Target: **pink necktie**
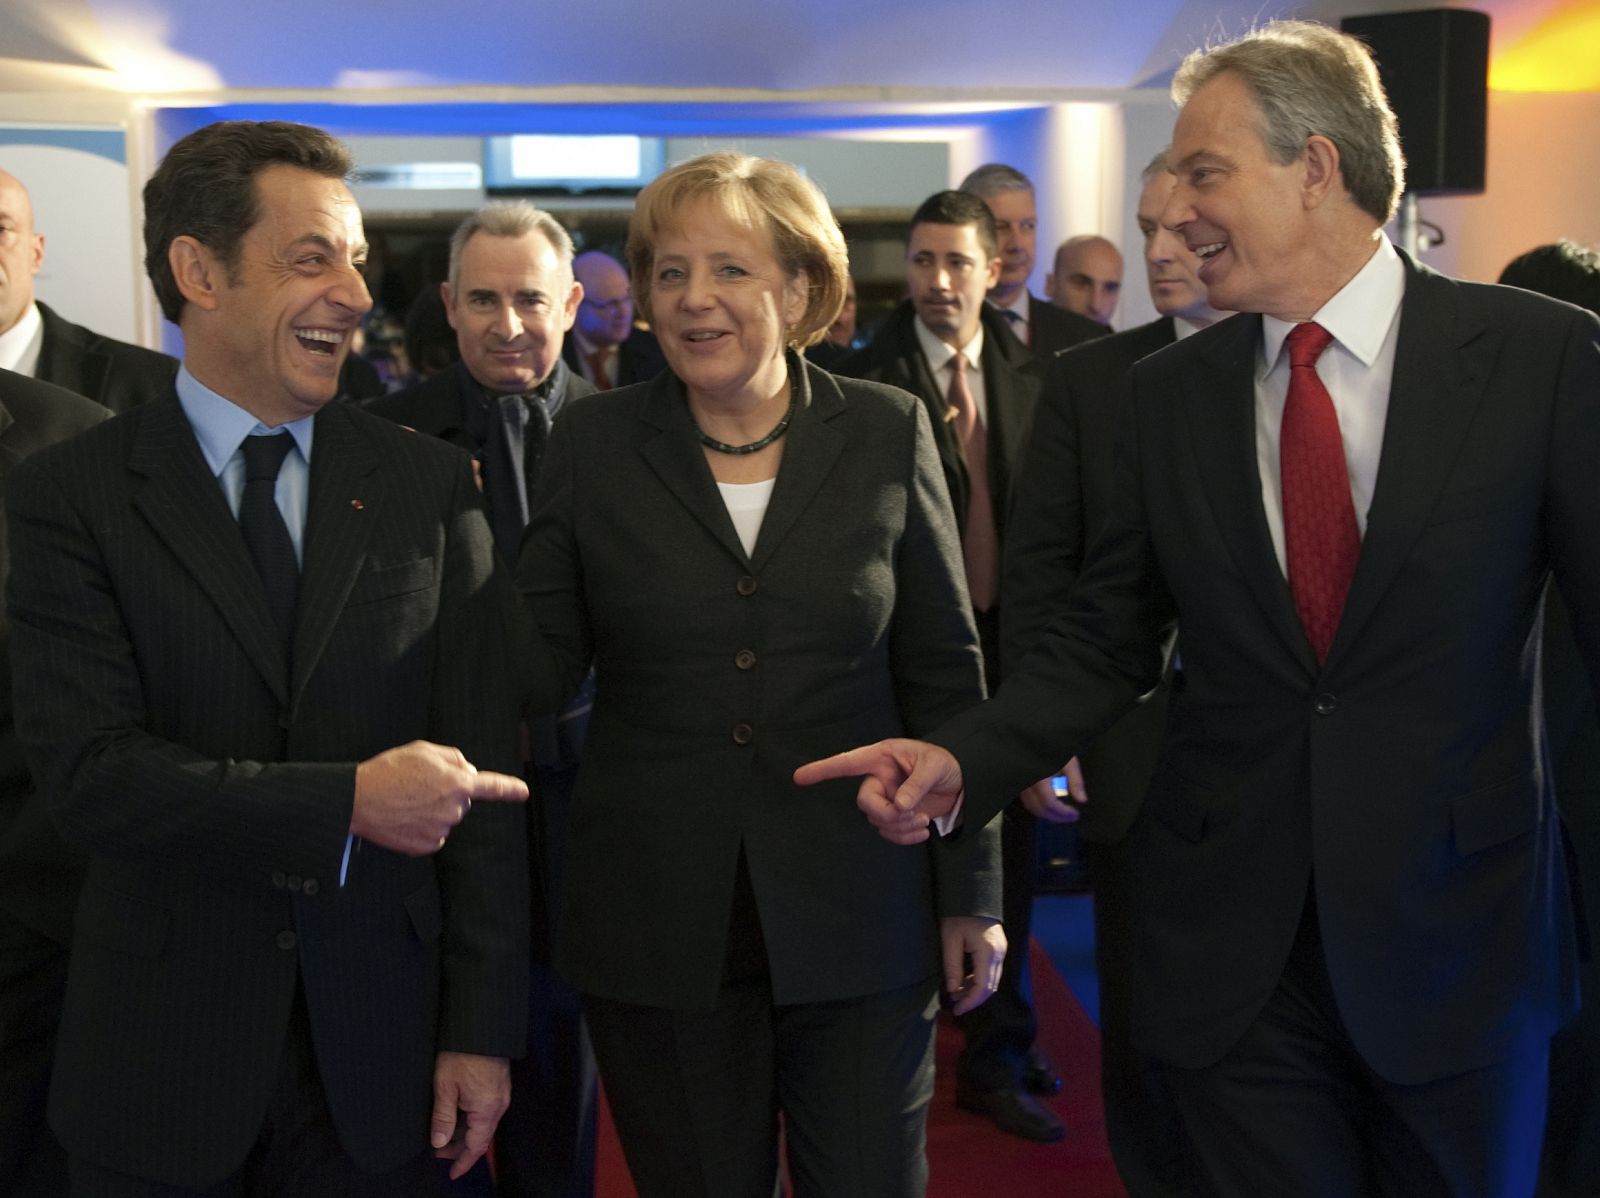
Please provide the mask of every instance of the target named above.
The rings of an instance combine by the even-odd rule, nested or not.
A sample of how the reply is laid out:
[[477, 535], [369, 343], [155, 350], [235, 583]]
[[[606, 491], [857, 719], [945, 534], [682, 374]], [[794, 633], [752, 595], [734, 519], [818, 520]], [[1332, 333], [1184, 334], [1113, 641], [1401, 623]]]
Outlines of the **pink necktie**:
[[1360, 541], [1337, 414], [1314, 365], [1333, 338], [1320, 324], [1300, 323], [1287, 336], [1291, 373], [1281, 430], [1280, 463], [1286, 557], [1290, 587], [1299, 615], [1319, 663], [1324, 661], [1334, 638], [1359, 555]]
[[993, 608], [997, 599], [999, 568], [998, 540], [989, 481], [987, 440], [985, 427], [966, 379], [967, 358], [958, 352], [950, 361], [951, 379], [947, 399], [964, 452], [968, 475], [968, 499], [963, 539], [963, 550], [969, 591], [974, 610], [982, 612]]

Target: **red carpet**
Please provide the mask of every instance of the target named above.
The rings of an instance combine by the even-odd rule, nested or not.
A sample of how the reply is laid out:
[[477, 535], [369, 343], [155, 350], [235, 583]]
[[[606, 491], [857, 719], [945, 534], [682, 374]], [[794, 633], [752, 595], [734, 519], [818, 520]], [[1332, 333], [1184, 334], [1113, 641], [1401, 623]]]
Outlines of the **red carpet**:
[[[938, 1034], [936, 1091], [928, 1122], [930, 1171], [929, 1198], [1009, 1198], [1019, 1195], [1071, 1195], [1075, 1198], [1126, 1198], [1110, 1160], [1098, 1090], [1099, 1051], [1097, 1031], [1044, 952], [1032, 943], [1030, 958], [1041, 1048], [1062, 1070], [1066, 1085], [1051, 1105], [1068, 1126], [1067, 1140], [1053, 1145], [1034, 1144], [1000, 1133], [987, 1120], [957, 1109], [954, 1101], [955, 1065], [960, 1049], [960, 1035], [948, 1021], [942, 1021]], [[634, 1198], [635, 1193], [602, 1097], [602, 1112], [599, 1136], [597, 1198]]]

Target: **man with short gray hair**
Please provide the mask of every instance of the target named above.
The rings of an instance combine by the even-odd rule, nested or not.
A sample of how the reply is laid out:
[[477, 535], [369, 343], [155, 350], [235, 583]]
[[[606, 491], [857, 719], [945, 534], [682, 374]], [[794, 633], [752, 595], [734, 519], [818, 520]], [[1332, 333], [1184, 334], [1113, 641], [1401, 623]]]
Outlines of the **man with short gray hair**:
[[[515, 565], [550, 426], [569, 406], [596, 391], [563, 361], [563, 344], [585, 292], [574, 276], [572, 238], [551, 215], [524, 200], [493, 202], [465, 218], [452, 235], [448, 276], [440, 291], [461, 352], [460, 361], [410, 389], [369, 402], [368, 410], [459, 446], [474, 457], [497, 549], [507, 565]], [[533, 953], [527, 1057], [512, 1063], [512, 1100], [496, 1134], [497, 1194], [525, 1198], [584, 1198], [594, 1191], [596, 1070], [576, 993], [554, 974], [549, 960], [562, 868], [566, 815], [593, 692], [588, 682], [562, 718], [530, 720], [527, 769], [535, 798], [528, 813], [529, 848], [534, 864]]]
[[990, 162], [975, 169], [962, 181], [959, 190], [982, 199], [995, 219], [1002, 265], [999, 280], [988, 293], [989, 302], [1005, 316], [1012, 332], [1044, 362], [1058, 352], [1107, 333], [1105, 324], [1049, 304], [1029, 294], [1027, 285], [1035, 265], [1037, 237], [1037, 212], [1034, 186], [1028, 176], [1010, 165]]

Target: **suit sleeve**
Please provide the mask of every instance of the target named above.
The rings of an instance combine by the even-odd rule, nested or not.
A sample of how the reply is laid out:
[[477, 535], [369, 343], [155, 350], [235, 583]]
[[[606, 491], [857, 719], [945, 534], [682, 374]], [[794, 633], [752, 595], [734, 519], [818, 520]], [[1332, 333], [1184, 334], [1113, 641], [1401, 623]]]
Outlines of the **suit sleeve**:
[[1003, 674], [1012, 673], [1053, 616], [1065, 608], [1066, 600], [1082, 566], [1085, 546], [1085, 517], [1079, 473], [1079, 433], [1069, 375], [1062, 362], [1055, 361], [1046, 376], [1012, 494], [1004, 548], [1001, 619], [1001, 658]]
[[54, 475], [39, 467], [37, 457], [19, 466], [7, 491], [7, 515], [11, 555], [9, 606], [18, 730], [56, 823], [68, 842], [91, 854], [141, 858], [189, 869], [202, 867], [226, 872], [292, 870], [312, 876], [336, 875], [354, 806], [354, 763], [274, 763], [210, 758], [148, 732], [140, 670], [114, 587], [91, 529]]
[[1600, 445], [1600, 320], [1589, 313], [1576, 314], [1565, 344], [1555, 412], [1545, 508], [1554, 580], [1569, 613], [1572, 631], [1597, 700], [1600, 701], [1600, 533], [1600, 477], [1597, 473], [1596, 447]]
[[593, 651], [593, 635], [583, 596], [582, 564], [577, 539], [579, 423], [573, 411], [554, 425], [534, 494], [530, 498], [530, 517], [516, 569], [516, 584], [522, 604], [518, 642], [527, 711], [547, 715], [562, 710], [574, 696], [589, 667]]
[[[485, 802], [476, 804], [435, 857], [444, 911], [439, 1048], [499, 1057], [522, 1055], [527, 1025], [530, 879], [524, 804]], [[437, 742], [458, 746], [475, 765], [517, 775], [522, 771], [517, 751], [518, 688], [514, 661], [503, 651], [508, 633], [503, 584], [467, 462], [460, 463], [448, 519], [430, 728]]]
[[[977, 703], [982, 697], [982, 664], [965, 585], [959, 539], [927, 412], [919, 401], [911, 409], [914, 420], [908, 488], [906, 525], [896, 567], [896, 602], [890, 634], [890, 659], [902, 724], [910, 735], [923, 735], [938, 724]], [[1000, 919], [1000, 846], [998, 820], [983, 824], [973, 823], [951, 837], [930, 840], [937, 912], [940, 916], [975, 915]]]
[[965, 785], [967, 818], [985, 820], [1001, 810], [1022, 789], [1078, 753], [1159, 682], [1177, 608], [1162, 576], [1152, 543], [1142, 481], [1142, 426], [1154, 404], [1142, 402], [1137, 367], [1133, 392], [1119, 427], [1107, 521], [1061, 614], [1050, 623], [992, 700], [942, 726], [928, 738], [950, 750], [961, 764]]

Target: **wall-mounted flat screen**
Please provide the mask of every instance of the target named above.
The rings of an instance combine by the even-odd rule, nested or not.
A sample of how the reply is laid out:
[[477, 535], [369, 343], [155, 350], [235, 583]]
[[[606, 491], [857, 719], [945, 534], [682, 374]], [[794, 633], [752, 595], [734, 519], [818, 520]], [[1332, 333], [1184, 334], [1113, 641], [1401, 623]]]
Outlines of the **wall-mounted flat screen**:
[[489, 194], [572, 193], [633, 194], [663, 170], [665, 155], [665, 139], [623, 135], [527, 135], [492, 136], [485, 139], [484, 184]]

